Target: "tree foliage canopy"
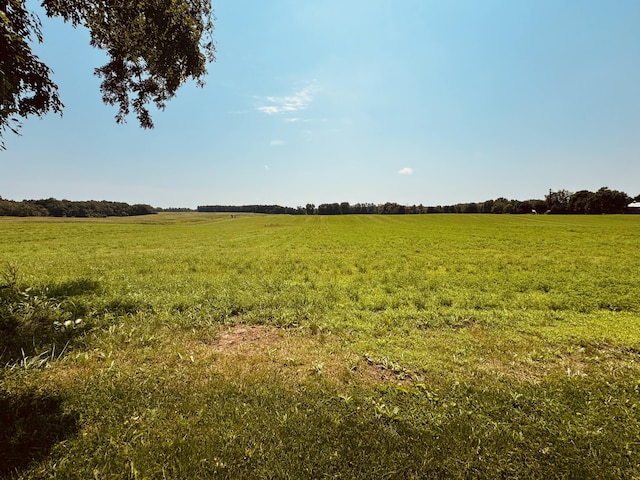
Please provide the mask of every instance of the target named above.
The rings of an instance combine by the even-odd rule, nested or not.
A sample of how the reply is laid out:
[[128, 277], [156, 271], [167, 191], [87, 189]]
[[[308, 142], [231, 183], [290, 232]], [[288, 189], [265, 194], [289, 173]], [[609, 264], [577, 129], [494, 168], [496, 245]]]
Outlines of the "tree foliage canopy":
[[27, 10], [24, 6], [24, 2], [18, 0], [0, 1], [0, 136], [7, 130], [17, 133], [20, 125], [17, 117], [26, 117], [34, 114], [40, 116], [49, 111], [61, 113], [62, 104], [58, 96], [57, 86], [50, 79], [51, 70], [34, 55], [30, 45], [32, 41], [42, 42], [41, 25], [38, 17]]
[[[117, 0], [42, 0], [48, 17], [60, 17], [75, 27], [82, 26], [89, 30], [92, 46], [104, 50], [108, 55], [108, 62], [93, 72], [103, 80], [100, 87], [104, 103], [118, 107], [116, 121], [122, 124], [133, 110], [142, 128], [153, 128], [153, 122], [147, 106], [152, 103], [161, 111], [183, 83], [192, 78], [202, 87], [207, 63], [215, 60], [215, 46], [213, 42], [213, 15], [210, 0], [139, 0], [132, 2]], [[18, 134], [19, 119], [32, 115], [42, 116], [49, 112], [61, 113], [63, 105], [58, 95], [58, 86], [50, 79], [51, 69], [33, 54], [31, 42], [43, 42], [40, 19], [25, 7], [25, 0], [0, 0], [0, 137], [8, 130]]]

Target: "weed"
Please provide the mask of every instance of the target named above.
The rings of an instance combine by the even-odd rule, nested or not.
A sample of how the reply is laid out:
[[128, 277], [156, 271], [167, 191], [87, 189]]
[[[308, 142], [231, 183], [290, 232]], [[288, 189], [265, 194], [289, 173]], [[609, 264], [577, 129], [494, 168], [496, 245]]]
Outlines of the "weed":
[[316, 375], [320, 376], [323, 374], [324, 370], [324, 363], [320, 362], [314, 362], [313, 365], [312, 372]]

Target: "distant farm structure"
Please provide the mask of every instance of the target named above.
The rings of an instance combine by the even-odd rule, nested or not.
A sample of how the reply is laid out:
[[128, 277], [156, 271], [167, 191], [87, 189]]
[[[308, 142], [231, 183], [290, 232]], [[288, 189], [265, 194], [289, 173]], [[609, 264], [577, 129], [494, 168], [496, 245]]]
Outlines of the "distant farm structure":
[[638, 202], [633, 202], [627, 205], [626, 210], [625, 208], [625, 213], [634, 214], [640, 214], [640, 201], [636, 201]]

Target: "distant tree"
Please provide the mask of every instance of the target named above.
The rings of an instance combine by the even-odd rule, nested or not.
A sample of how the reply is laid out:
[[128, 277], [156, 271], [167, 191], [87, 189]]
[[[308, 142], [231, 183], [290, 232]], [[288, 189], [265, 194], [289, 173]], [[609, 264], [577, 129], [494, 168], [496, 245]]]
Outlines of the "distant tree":
[[131, 206], [130, 211], [130, 215], [147, 215], [156, 213], [153, 207], [149, 205], [143, 204], [135, 204]]
[[363, 204], [363, 211], [370, 214], [375, 214], [377, 210], [377, 206], [375, 204], [371, 203], [365, 203], [367, 204]]
[[118, 216], [143, 215], [156, 213], [156, 209], [148, 205], [131, 205], [121, 202], [95, 201], [79, 201], [59, 200], [52, 198], [40, 200], [27, 200], [19, 202], [4, 200], [0, 200], [0, 216], [4, 215], [15, 216], [44, 216], [67, 217], [95, 217]]
[[315, 205], [311, 203], [307, 203], [305, 208], [307, 216], [308, 215], [313, 215], [315, 212]]
[[463, 204], [461, 210], [462, 213], [477, 213], [479, 212], [479, 208], [477, 204], [472, 202], [473, 203]]
[[506, 213], [505, 211], [505, 207], [509, 202], [509, 200], [503, 197], [499, 197], [493, 201], [492, 210], [491, 208], [491, 213], [496, 214], [501, 214]]
[[166, 212], [177, 213], [192, 212], [196, 211], [194, 209], [186, 207], [173, 207], [163, 208], [155, 207], [155, 211], [158, 212]]
[[570, 210], [570, 200], [572, 195], [569, 191], [565, 190], [561, 190], [554, 192], [550, 189], [548, 195], [545, 196], [545, 200], [549, 210], [553, 213], [568, 213]]
[[515, 208], [516, 213], [521, 214], [528, 214], [532, 213], [533, 207], [530, 201], [523, 201], [522, 202], [518, 202], [518, 204]]
[[63, 202], [54, 198], [47, 198], [49, 199], [37, 200], [33, 203], [42, 207], [48, 211], [48, 215], [56, 217], [62, 217], [67, 216], [67, 212], [66, 207]]
[[360, 214], [367, 213], [366, 210], [365, 205], [360, 203], [356, 203], [356, 204], [351, 205], [350, 209], [353, 214]]
[[385, 204], [379, 205], [378, 209], [378, 213], [385, 214], [405, 214], [405, 205], [400, 205], [394, 202], [386, 202]]
[[[210, 0], [140, 0], [133, 2], [117, 0], [43, 0], [42, 4], [48, 17], [60, 17], [74, 26], [84, 26], [90, 31], [90, 45], [106, 52], [109, 61], [103, 66], [95, 69], [95, 74], [103, 80], [100, 87], [104, 103], [119, 106], [115, 121], [122, 123], [133, 109], [142, 128], [152, 128], [153, 124], [147, 105], [151, 103], [162, 110], [181, 85], [190, 78], [195, 79], [200, 87], [206, 72], [206, 63], [214, 60], [215, 48], [212, 40], [213, 28], [213, 16]], [[0, 93], [0, 139], [7, 130], [19, 134], [20, 120], [31, 115], [42, 116], [49, 112], [61, 113], [63, 106], [58, 94], [58, 87], [50, 77], [52, 70], [33, 53], [32, 43], [43, 43], [40, 20], [34, 13], [26, 8], [24, 0], [0, 0]]]
[[531, 200], [532, 207], [536, 212], [537, 213], [544, 213], [548, 210], [548, 206], [545, 200]]
[[591, 197], [595, 194], [587, 190], [581, 190], [574, 193], [570, 196], [569, 202], [569, 206], [568, 211], [574, 214], [582, 214], [587, 213], [587, 206]]
[[18, 202], [10, 200], [3, 200], [0, 196], [0, 216], [15, 216], [19, 217], [42, 216], [47, 216], [48, 212], [43, 208], [29, 202]]
[[491, 213], [493, 208], [494, 202], [493, 200], [487, 200], [482, 203], [482, 207], [481, 209], [482, 213]]
[[339, 213], [344, 215], [345, 214], [351, 214], [351, 207], [349, 203], [350, 202], [341, 202], [339, 206]]
[[598, 214], [602, 213], [609, 214], [616, 214], [623, 213], [626, 206], [631, 200], [626, 193], [615, 190], [611, 190], [607, 187], [603, 187], [590, 196], [587, 202], [586, 209], [587, 213], [591, 213]]
[[318, 214], [323, 215], [338, 215], [340, 212], [338, 203], [334, 203], [330, 204], [320, 204], [318, 207]]

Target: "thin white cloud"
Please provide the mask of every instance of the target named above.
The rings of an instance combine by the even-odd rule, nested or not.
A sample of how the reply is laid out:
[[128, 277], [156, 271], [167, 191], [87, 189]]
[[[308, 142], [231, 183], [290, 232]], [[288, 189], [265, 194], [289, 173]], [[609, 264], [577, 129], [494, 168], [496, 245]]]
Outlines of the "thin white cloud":
[[[257, 110], [270, 115], [282, 113], [291, 113], [305, 110], [313, 100], [313, 92], [317, 90], [317, 87], [313, 84], [312, 84], [294, 93], [293, 95], [280, 97], [272, 96], [265, 97], [262, 101], [263, 105], [258, 106]], [[297, 120], [289, 120], [293, 122]]]
[[286, 143], [282, 140], [271, 140], [270, 143], [271, 146], [280, 146], [285, 144]]
[[285, 110], [278, 106], [273, 105], [275, 106], [268, 106], [258, 107], [257, 109], [262, 112], [270, 115], [280, 113]]
[[404, 167], [398, 171], [398, 174], [403, 175], [412, 175], [414, 172], [413, 168], [409, 167]]
[[264, 165], [264, 169], [267, 171], [271, 170], [269, 169], [271, 168], [267, 165]]

